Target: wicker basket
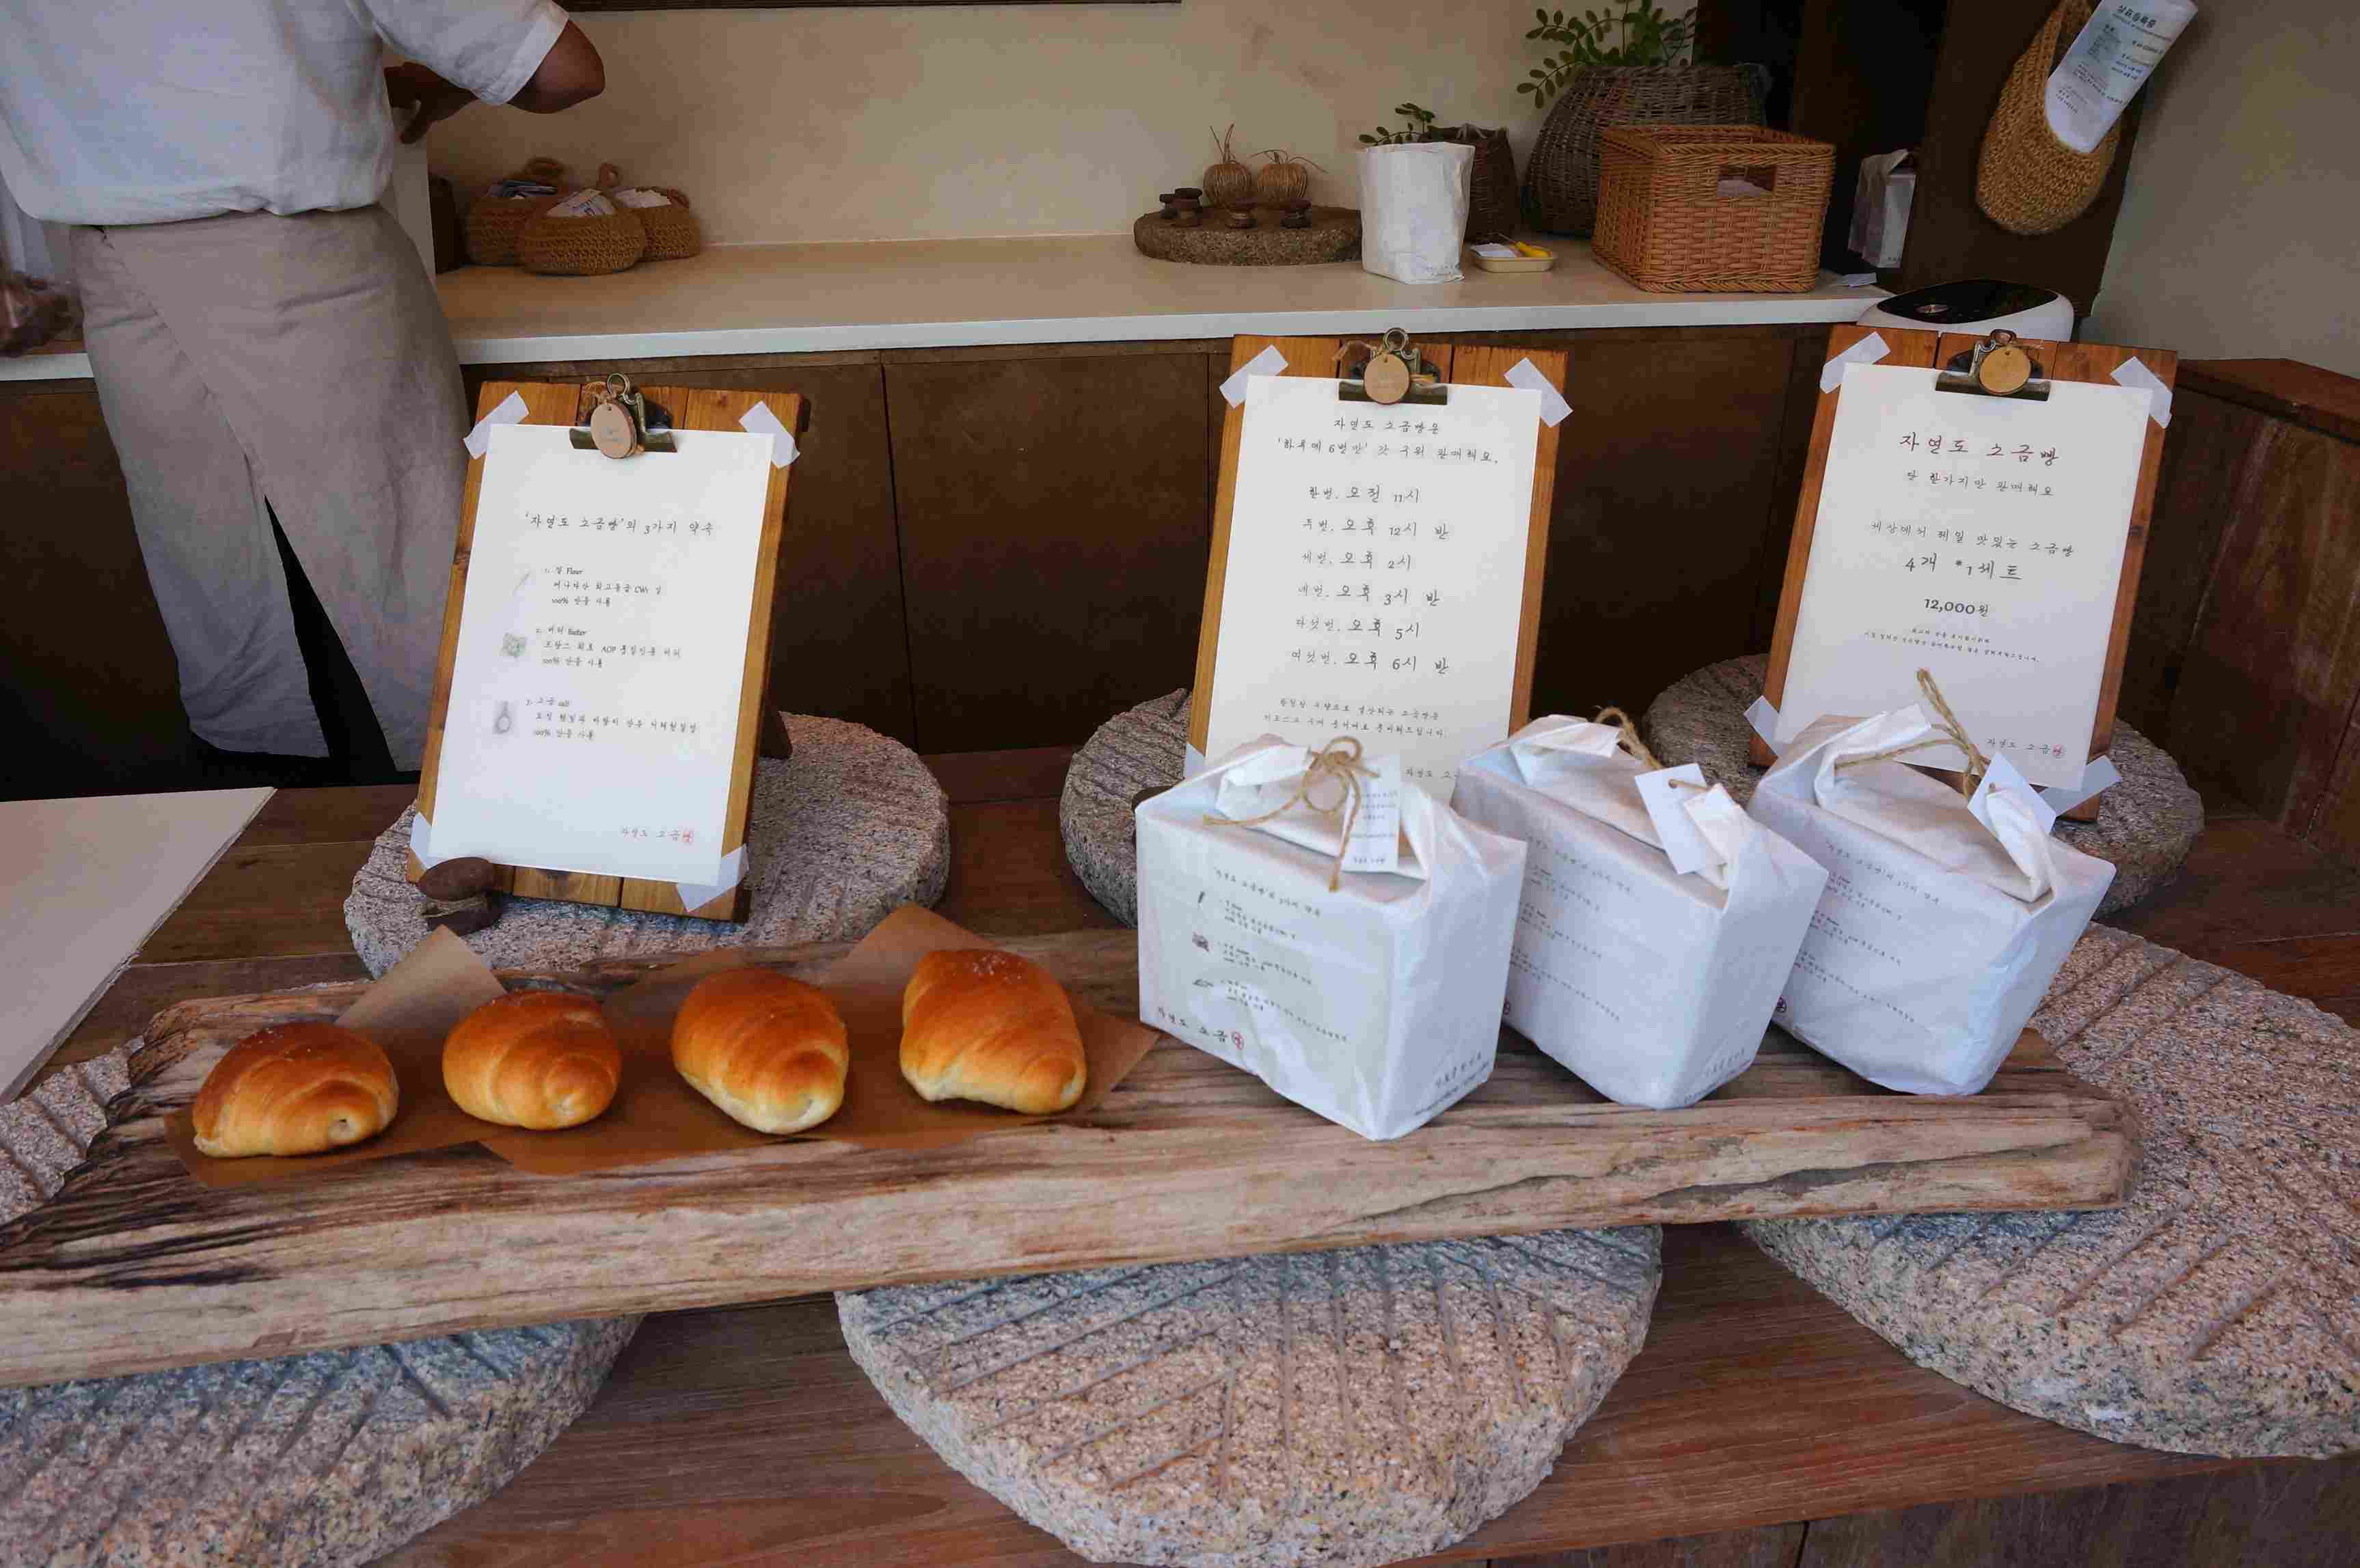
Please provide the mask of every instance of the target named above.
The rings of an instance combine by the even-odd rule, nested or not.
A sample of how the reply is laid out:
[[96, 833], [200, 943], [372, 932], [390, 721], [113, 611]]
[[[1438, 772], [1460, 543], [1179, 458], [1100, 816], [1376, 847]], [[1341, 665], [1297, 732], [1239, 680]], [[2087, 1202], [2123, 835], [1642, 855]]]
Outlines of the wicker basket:
[[582, 276], [613, 273], [627, 269], [640, 260], [648, 247], [648, 235], [637, 213], [626, 207], [610, 214], [584, 216], [538, 215], [526, 224], [517, 238], [517, 261], [529, 271], [542, 274]]
[[1520, 218], [1516, 168], [1507, 134], [1504, 129], [1486, 129], [1470, 125], [1433, 133], [1429, 139], [1471, 145], [1476, 150], [1470, 174], [1470, 195], [1466, 236], [1470, 239], [1512, 234], [1519, 225]]
[[[1830, 199], [1833, 146], [1790, 133], [1744, 127], [1617, 126], [1605, 131], [1601, 150], [1602, 182], [1593, 247], [1597, 258], [1651, 291], [1800, 292], [1817, 281], [1822, 227]], [[1747, 193], [1723, 193], [1721, 181], [1739, 176], [1761, 190]]]
[[1569, 82], [1547, 116], [1527, 159], [1523, 189], [1524, 218], [1535, 228], [1547, 233], [1581, 236], [1592, 233], [1600, 191], [1600, 139], [1604, 128], [1612, 124], [1761, 125], [1764, 118], [1759, 69], [1743, 66], [1667, 67], [1593, 67], [1581, 70]]
[[2117, 122], [2089, 154], [2079, 153], [2058, 138], [2047, 122], [2044, 99], [2047, 79], [2092, 15], [2091, 0], [2062, 0], [2016, 64], [2005, 84], [1980, 150], [1976, 189], [1977, 205], [1996, 223], [2014, 233], [2029, 236], [2052, 232], [2081, 215], [2096, 201], [2117, 153], [2121, 127]]
[[464, 247], [471, 263], [486, 266], [517, 266], [516, 243], [526, 223], [564, 198], [574, 189], [566, 182], [564, 167], [553, 159], [537, 157], [509, 178], [536, 180], [554, 187], [556, 195], [502, 198], [484, 195], [470, 204], [464, 225]]
[[669, 206], [631, 209], [644, 228], [647, 244], [643, 259], [651, 261], [685, 258], [696, 255], [702, 248], [701, 228], [685, 194], [673, 188], [657, 188], [672, 204]]

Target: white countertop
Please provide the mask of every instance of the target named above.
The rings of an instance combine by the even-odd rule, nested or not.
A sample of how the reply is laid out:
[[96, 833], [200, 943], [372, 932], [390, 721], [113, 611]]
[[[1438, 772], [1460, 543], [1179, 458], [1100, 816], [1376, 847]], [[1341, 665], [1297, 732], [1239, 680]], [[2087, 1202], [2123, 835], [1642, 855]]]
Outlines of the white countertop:
[[[1548, 273], [1490, 274], [1470, 268], [1460, 283], [1409, 286], [1367, 273], [1355, 262], [1306, 267], [1226, 268], [1164, 262], [1141, 256], [1127, 236], [717, 247], [688, 260], [646, 264], [624, 273], [579, 280], [470, 266], [436, 280], [462, 362], [473, 364], [969, 345], [1224, 337], [1241, 333], [1295, 334], [1371, 334], [1396, 324], [1415, 333], [1851, 322], [1884, 291], [1840, 287], [1829, 273], [1812, 291], [1797, 294], [1665, 294], [1642, 291], [1598, 263], [1581, 241], [1545, 240], [1561, 258]], [[0, 361], [0, 380], [87, 376], [84, 355], [50, 355]]]

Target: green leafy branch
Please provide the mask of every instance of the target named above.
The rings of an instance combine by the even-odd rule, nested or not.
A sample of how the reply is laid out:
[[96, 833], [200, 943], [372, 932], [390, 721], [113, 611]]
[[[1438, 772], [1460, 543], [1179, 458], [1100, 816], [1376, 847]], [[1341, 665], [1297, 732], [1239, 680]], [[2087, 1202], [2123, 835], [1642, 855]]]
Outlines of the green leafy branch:
[[1434, 112], [1411, 103], [1394, 105], [1393, 113], [1405, 116], [1408, 123], [1397, 129], [1380, 125], [1375, 134], [1364, 133], [1358, 137], [1361, 145], [1377, 146], [1430, 141], [1437, 116]]
[[1594, 67], [1646, 67], [1679, 64], [1693, 40], [1692, 19], [1687, 15], [1674, 16], [1656, 7], [1653, 0], [1625, 0], [1621, 12], [1590, 10], [1569, 17], [1565, 11], [1536, 10], [1537, 26], [1526, 33], [1527, 39], [1568, 46], [1555, 55], [1544, 55], [1541, 67], [1528, 71], [1529, 80], [1518, 85], [1519, 93], [1534, 95], [1537, 104], [1548, 104], [1583, 69]]

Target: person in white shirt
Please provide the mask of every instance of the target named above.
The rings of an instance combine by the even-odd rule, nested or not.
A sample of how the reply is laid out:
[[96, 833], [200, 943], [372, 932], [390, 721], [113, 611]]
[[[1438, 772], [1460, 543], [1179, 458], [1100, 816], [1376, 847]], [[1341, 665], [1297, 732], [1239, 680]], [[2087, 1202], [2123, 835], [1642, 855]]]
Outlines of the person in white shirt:
[[[0, 0], [0, 180], [31, 216], [71, 225], [72, 276], [82, 295], [86, 344], [199, 751], [316, 759], [332, 753], [297, 629], [289, 559], [309, 584], [360, 685], [393, 769], [420, 766], [464, 484], [465, 417], [457, 359], [431, 281], [413, 246], [382, 205], [399, 134], [405, 141], [475, 99], [551, 114], [603, 90], [597, 51], [552, 0]], [[388, 47], [412, 62], [381, 68]]]

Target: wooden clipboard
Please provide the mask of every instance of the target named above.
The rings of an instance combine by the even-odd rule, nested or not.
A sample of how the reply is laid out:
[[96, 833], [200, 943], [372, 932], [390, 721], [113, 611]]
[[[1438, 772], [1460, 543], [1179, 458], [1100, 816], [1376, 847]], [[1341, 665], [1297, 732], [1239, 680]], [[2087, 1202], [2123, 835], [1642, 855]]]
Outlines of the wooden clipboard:
[[[738, 705], [731, 783], [725, 816], [724, 856], [744, 846], [755, 764], [764, 732], [764, 696], [768, 684], [772, 607], [792, 464], [772, 469], [766, 492]], [[745, 882], [694, 908], [685, 908], [672, 882], [500, 865], [497, 886], [516, 895], [727, 921], [745, 919], [750, 895]], [[486, 458], [469, 460], [418, 798], [418, 813], [432, 821], [435, 813], [438, 772], [463, 612], [464, 592]], [[763, 402], [788, 430], [799, 434], [809, 426], [809, 402], [797, 393], [644, 386], [637, 389], [670, 413], [674, 429], [740, 432], [740, 417]], [[595, 400], [582, 382], [486, 382], [479, 391], [478, 418], [485, 417], [514, 393], [527, 407], [524, 423], [572, 427], [585, 420]], [[414, 883], [426, 869], [413, 851], [407, 856], [407, 876]], [[662, 462], [661, 455], [643, 454], [619, 462]]]
[[[1775, 707], [1782, 705], [1842, 383], [1819, 397], [1763, 695]], [[2131, 615], [2134, 609], [2165, 439], [2163, 424], [2149, 419], [2125, 543], [2090, 751], [2092, 761], [2110, 749]], [[2168, 388], [2176, 378], [2177, 355], [2167, 350], [2022, 339], [2018, 342], [2045, 368], [2047, 380], [2114, 385], [2113, 371], [2136, 357]], [[1874, 334], [1883, 336], [1887, 351], [1876, 363], [1884, 366], [1937, 367], [1971, 354], [1985, 336], [1977, 333], [1946, 333], [1852, 324], [1831, 328], [1827, 353], [1830, 360]], [[2094, 798], [2065, 814], [2070, 820], [2095, 820], [2100, 800]], [[1753, 761], [1765, 767], [1775, 755], [1757, 735], [1752, 741]]]
[[[1188, 731], [1189, 743], [1202, 753], [1209, 732], [1213, 687], [1246, 407], [1241, 400], [1225, 412], [1207, 587]], [[1558, 428], [1543, 422], [1537, 435], [1510, 723], [1511, 732], [1528, 721], [1559, 434]], [[1420, 343], [1417, 347], [1448, 384], [1507, 388], [1507, 371], [1527, 359], [1562, 393], [1569, 357], [1564, 350]], [[1240, 336], [1234, 339], [1229, 370], [1234, 374], [1269, 347], [1280, 351], [1286, 362], [1283, 376], [1337, 378], [1338, 352], [1350, 338]]]

